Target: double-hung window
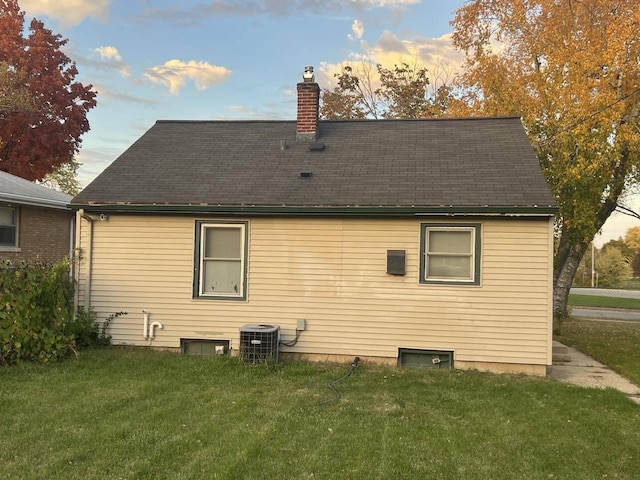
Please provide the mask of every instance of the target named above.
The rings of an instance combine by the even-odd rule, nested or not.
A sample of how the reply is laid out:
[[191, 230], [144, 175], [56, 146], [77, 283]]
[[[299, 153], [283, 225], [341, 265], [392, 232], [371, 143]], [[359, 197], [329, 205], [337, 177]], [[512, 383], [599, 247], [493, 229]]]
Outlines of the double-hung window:
[[201, 297], [223, 299], [246, 299], [246, 223], [218, 223], [196, 222], [196, 251], [194, 285], [194, 297]]
[[0, 206], [0, 246], [5, 247], [15, 247], [17, 238], [16, 232], [17, 220], [17, 212], [15, 208], [6, 206]]
[[457, 283], [478, 285], [480, 281], [480, 224], [455, 225], [435, 224], [422, 224], [421, 239], [421, 275], [420, 282], [425, 283]]

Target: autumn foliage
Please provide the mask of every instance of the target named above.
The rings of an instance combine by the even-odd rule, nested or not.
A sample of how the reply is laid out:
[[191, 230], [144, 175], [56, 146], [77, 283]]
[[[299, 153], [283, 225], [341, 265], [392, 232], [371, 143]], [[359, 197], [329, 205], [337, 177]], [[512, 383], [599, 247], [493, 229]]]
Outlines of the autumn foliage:
[[31, 21], [27, 33], [24, 29], [25, 17], [16, 0], [0, 0], [0, 93], [0, 170], [31, 180], [39, 180], [60, 166], [71, 162], [80, 148], [81, 136], [89, 130], [88, 111], [96, 105], [96, 94], [90, 85], [86, 86], [74, 80], [78, 73], [76, 66], [61, 50], [67, 40], [45, 28], [43, 23], [35, 19]]
[[625, 192], [640, 179], [640, 36], [640, 5], [637, 0], [501, 0], [471, 0], [455, 13], [453, 44], [466, 54], [466, 63], [457, 88], [463, 93], [464, 115], [514, 115], [521, 116], [536, 149], [546, 177], [560, 207], [557, 229], [558, 242], [554, 262], [554, 311], [559, 317], [566, 313], [566, 300], [576, 269], [590, 242], [613, 211], [620, 207]]

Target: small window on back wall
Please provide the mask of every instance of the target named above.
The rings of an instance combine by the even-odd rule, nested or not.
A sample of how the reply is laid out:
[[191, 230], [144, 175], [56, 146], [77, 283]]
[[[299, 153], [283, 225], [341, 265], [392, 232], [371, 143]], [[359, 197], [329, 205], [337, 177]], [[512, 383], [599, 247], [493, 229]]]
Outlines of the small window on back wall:
[[17, 213], [14, 207], [0, 206], [0, 246], [16, 246], [16, 233]]
[[246, 298], [246, 223], [214, 223], [196, 222], [196, 232], [194, 290], [194, 297], [204, 298], [241, 300]]
[[480, 224], [456, 224], [454, 225], [432, 224], [423, 224], [421, 234], [421, 283], [469, 284], [480, 285], [480, 257], [481, 253], [480, 236]]

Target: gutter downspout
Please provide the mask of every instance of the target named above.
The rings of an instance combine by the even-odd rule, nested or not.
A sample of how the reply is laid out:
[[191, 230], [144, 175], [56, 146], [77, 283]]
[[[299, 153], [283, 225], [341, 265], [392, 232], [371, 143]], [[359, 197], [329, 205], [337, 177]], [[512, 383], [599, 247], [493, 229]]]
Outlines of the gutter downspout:
[[[92, 265], [93, 235], [93, 218], [85, 213], [84, 209], [79, 209], [77, 217], [78, 217], [78, 227], [81, 227], [81, 219], [86, 220], [89, 224], [87, 243], [87, 249], [84, 260], [85, 260], [87, 267], [87, 274], [84, 295], [84, 303], [83, 307], [88, 311], [90, 307], [91, 295]], [[77, 228], [77, 241], [76, 245], [81, 246], [81, 228]], [[79, 309], [79, 290], [77, 293], [77, 306]], [[79, 281], [80, 273], [80, 269], [78, 265], [78, 270], [77, 275]]]
[[70, 219], [69, 244], [69, 256], [68, 254], [69, 261], [70, 273], [69, 271], [70, 280], [74, 280], [76, 278], [75, 275], [74, 249], [76, 244], [76, 231], [75, 226], [76, 220], [76, 216], [72, 215]]

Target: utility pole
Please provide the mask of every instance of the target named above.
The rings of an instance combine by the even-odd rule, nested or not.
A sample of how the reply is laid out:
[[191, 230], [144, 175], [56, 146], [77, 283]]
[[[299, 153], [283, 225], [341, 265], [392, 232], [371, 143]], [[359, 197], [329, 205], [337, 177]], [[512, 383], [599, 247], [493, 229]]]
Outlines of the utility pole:
[[595, 246], [593, 240], [591, 243], [592, 250], [591, 269], [591, 287], [594, 288], [595, 286]]

